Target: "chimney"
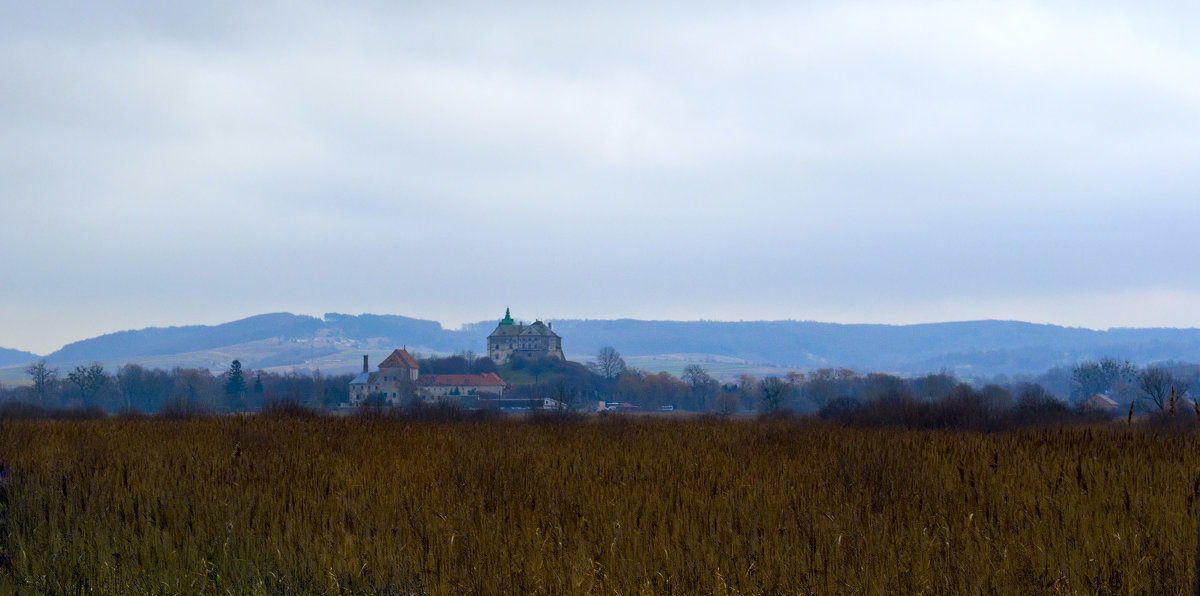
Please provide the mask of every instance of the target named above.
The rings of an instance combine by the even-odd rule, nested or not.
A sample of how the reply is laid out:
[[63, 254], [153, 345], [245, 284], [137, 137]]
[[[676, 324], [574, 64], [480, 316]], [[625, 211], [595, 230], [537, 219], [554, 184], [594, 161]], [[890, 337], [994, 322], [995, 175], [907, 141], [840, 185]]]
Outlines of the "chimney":
[[368, 355], [363, 355], [363, 373], [368, 373]]

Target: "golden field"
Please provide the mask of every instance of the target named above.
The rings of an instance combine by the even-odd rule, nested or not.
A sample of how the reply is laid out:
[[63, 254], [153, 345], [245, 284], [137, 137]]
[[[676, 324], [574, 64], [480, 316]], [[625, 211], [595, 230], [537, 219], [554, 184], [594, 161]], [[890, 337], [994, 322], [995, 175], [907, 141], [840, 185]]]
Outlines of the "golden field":
[[13, 421], [0, 423], [0, 461], [8, 467], [0, 507], [0, 590], [36, 593], [343, 593], [524, 594], [1059, 593], [1190, 594], [1196, 543], [1195, 490], [1200, 484], [1200, 442], [1194, 434], [1156, 433], [1122, 426], [1019, 431], [991, 434], [848, 429], [804, 420], [749, 421], [624, 419], [421, 422], [348, 418], [276, 418], [247, 416], [185, 420]]

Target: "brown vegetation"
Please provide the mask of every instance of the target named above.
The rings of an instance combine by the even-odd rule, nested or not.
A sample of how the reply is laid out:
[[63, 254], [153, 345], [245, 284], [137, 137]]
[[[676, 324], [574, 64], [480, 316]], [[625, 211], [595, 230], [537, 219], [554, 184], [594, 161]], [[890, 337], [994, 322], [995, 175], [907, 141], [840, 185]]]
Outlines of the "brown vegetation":
[[1196, 436], [1184, 432], [1092, 427], [975, 434], [908, 430], [864, 430], [784, 417], [758, 421], [593, 419], [406, 421], [388, 418], [293, 416], [281, 411], [272, 416], [184, 419], [37, 420], [0, 422], [0, 461], [8, 465], [0, 508], [0, 589], [64, 593], [722, 593], [1182, 593], [1190, 591], [1200, 450]]

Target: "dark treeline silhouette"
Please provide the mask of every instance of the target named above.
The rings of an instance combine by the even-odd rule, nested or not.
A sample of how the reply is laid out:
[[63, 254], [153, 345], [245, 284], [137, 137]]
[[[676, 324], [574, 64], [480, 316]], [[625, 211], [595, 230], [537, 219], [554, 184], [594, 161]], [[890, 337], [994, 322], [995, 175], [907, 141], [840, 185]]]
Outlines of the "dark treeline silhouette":
[[[848, 369], [825, 369], [760, 378], [746, 374], [732, 381], [718, 382], [700, 365], [688, 365], [680, 376], [648, 372], [613, 362], [620, 355], [609, 351], [609, 365], [588, 367], [552, 359], [517, 360], [500, 368], [500, 373], [512, 383], [508, 396], [535, 399], [554, 398], [574, 410], [591, 409], [598, 402], [616, 403], [643, 411], [657, 411], [666, 406], [670, 409], [721, 414], [789, 412], [820, 414], [826, 418], [866, 423], [872, 412], [881, 413], [887, 404], [916, 404], [922, 411], [938, 407], [963, 409], [977, 401], [988, 413], [988, 421], [1005, 411], [1016, 417], [1063, 416], [1075, 410], [1035, 383], [1023, 382], [1006, 386], [989, 385], [977, 390], [946, 373], [934, 373], [908, 379], [880, 373], [861, 374]], [[470, 366], [460, 361], [459, 367]]]
[[[422, 374], [466, 374], [497, 373], [509, 383], [505, 397], [537, 404], [551, 398], [569, 410], [594, 411], [602, 405], [616, 403], [621, 410], [644, 412], [666, 410], [714, 413], [719, 415], [801, 413], [856, 426], [992, 430], [1032, 424], [1063, 424], [1145, 414], [1195, 413], [1200, 420], [1200, 402], [1191, 396], [1191, 387], [1200, 387], [1200, 366], [1172, 361], [1144, 368], [1113, 358], [1082, 362], [1070, 368], [1056, 368], [1036, 377], [995, 377], [984, 382], [965, 383], [945, 371], [907, 378], [835, 367], [760, 378], [748, 375], [719, 382], [701, 364], [688, 365], [680, 375], [653, 373], [627, 366], [618, 351], [606, 345], [591, 366], [552, 358], [518, 359], [501, 366], [469, 352], [446, 357], [418, 358]], [[130, 363], [110, 372], [98, 363], [63, 371], [39, 360], [25, 368], [31, 384], [0, 389], [1, 416], [86, 418], [107, 414], [155, 414], [184, 418], [205, 413], [260, 412], [273, 415], [316, 415], [347, 403], [350, 375], [282, 374], [243, 369], [236, 360], [224, 372], [193, 368], [153, 369]], [[418, 419], [446, 419], [458, 416], [444, 411], [448, 406], [412, 402], [386, 414]], [[368, 415], [384, 415], [378, 406]]]
[[879, 398], [865, 402], [849, 397], [837, 398], [820, 409], [819, 416], [853, 426], [876, 427], [900, 427], [912, 429], [995, 431], [1024, 426], [1103, 422], [1112, 419], [1112, 413], [1080, 406], [1073, 407], [1047, 394], [1041, 386], [1034, 384], [1023, 385], [1015, 397], [1007, 388], [989, 384], [978, 390], [965, 383], [954, 386], [949, 393], [938, 399], [920, 399], [906, 387], [891, 391]]
[[26, 371], [33, 385], [0, 388], [0, 401], [19, 403], [48, 412], [61, 411], [87, 411], [161, 413], [175, 415], [191, 415], [204, 412], [256, 411], [275, 402], [285, 402], [317, 410], [329, 409], [347, 400], [350, 375], [323, 376], [318, 370], [311, 374], [292, 373], [288, 374], [242, 370], [237, 360], [227, 370], [215, 372], [202, 368], [147, 368], [137, 364], [128, 364], [111, 371], [96, 363], [64, 371], [40, 361], [28, 366]]

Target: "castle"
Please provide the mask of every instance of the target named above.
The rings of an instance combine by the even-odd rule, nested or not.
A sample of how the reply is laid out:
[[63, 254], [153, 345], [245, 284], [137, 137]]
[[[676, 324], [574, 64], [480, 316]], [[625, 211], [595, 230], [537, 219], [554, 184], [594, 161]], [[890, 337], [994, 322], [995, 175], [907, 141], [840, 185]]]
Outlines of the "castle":
[[[367, 355], [363, 357], [363, 371], [353, 378], [349, 385], [349, 400], [351, 405], [360, 405], [370, 398], [377, 398], [388, 405], [397, 406], [412, 398], [428, 401], [442, 401], [468, 397], [500, 403], [503, 398], [507, 385], [496, 373], [470, 374], [421, 374], [416, 360], [404, 349], [396, 349], [378, 365], [378, 372], [369, 371]], [[510, 310], [506, 309], [506, 315], [488, 338], [488, 357], [498, 365], [508, 363], [514, 358], [533, 359], [549, 357], [565, 360], [560, 338], [549, 325], [538, 320], [529, 325], [518, 324], [512, 319]], [[553, 400], [547, 400], [545, 407], [551, 407]]]
[[552, 326], [537, 320], [530, 325], [516, 324], [511, 316], [510, 310], [506, 309], [505, 317], [500, 321], [497, 327], [488, 337], [488, 355], [497, 365], [508, 363], [515, 357], [530, 359], [549, 357], [565, 360], [560, 337], [553, 331]]

